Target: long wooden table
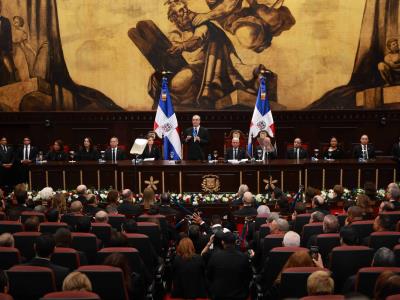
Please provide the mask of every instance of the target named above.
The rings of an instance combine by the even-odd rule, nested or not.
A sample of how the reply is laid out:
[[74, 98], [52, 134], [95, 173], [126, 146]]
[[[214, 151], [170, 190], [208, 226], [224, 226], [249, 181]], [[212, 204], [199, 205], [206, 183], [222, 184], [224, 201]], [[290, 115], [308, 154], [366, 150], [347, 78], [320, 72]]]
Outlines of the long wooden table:
[[267, 163], [261, 162], [237, 164], [223, 163], [214, 163], [191, 161], [183, 161], [177, 164], [166, 161], [156, 161], [134, 164], [130, 161], [120, 161], [116, 163], [80, 162], [71, 163], [67, 162], [49, 162], [41, 164], [33, 164], [29, 166], [29, 184], [32, 189], [40, 189], [47, 185], [57, 189], [74, 189], [77, 185], [82, 184], [99, 189], [107, 189], [111, 187], [121, 189], [129, 188], [136, 192], [141, 192], [149, 185], [155, 187], [157, 192], [203, 192], [205, 188], [220, 192], [236, 192], [239, 185], [243, 183], [247, 184], [253, 193], [261, 193], [265, 192], [266, 181], [272, 179], [275, 185], [285, 191], [296, 191], [300, 185], [311, 186], [324, 189], [332, 188], [337, 183], [349, 188], [360, 187], [367, 181], [373, 181], [378, 188], [386, 186], [390, 182], [397, 180], [397, 163], [389, 159], [380, 159], [361, 162], [351, 159], [333, 161], [289, 160], [274, 160]]

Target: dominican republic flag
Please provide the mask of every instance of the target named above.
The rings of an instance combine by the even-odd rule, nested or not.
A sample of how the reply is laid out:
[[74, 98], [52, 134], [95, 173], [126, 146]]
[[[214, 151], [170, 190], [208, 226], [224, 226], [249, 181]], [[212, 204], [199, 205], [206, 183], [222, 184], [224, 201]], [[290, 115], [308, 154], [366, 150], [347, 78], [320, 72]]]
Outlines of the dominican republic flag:
[[250, 127], [248, 139], [248, 152], [251, 157], [252, 155], [252, 138], [256, 137], [260, 131], [266, 130], [270, 137], [275, 137], [275, 128], [272, 113], [270, 107], [269, 101], [267, 97], [266, 83], [263, 75], [260, 79], [260, 84], [257, 97], [256, 103], [251, 122]]
[[164, 138], [164, 160], [170, 160], [173, 154], [173, 160], [182, 160], [181, 149], [181, 144], [177, 119], [174, 111], [171, 99], [168, 88], [168, 82], [166, 77], [163, 77], [162, 82], [161, 93], [155, 119], [154, 126], [154, 130], [160, 138]]

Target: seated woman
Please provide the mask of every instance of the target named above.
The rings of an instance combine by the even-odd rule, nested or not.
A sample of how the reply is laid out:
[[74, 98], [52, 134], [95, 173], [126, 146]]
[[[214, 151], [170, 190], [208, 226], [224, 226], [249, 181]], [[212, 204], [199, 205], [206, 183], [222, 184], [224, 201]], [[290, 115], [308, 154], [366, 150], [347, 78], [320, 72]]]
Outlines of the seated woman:
[[64, 152], [64, 144], [62, 140], [59, 139], [54, 142], [54, 143], [51, 150], [47, 153], [46, 159], [49, 161], [65, 161], [69, 158], [68, 157], [67, 153]]
[[76, 160], [79, 161], [96, 161], [100, 158], [99, 153], [94, 147], [92, 139], [90, 137], [86, 137], [84, 138], [83, 147], [82, 145], [76, 155]]
[[340, 159], [344, 157], [344, 153], [342, 149], [338, 148], [338, 142], [336, 138], [337, 137], [332, 137], [330, 140], [328, 149], [324, 152], [324, 156], [323, 154], [324, 159]]
[[148, 135], [147, 138], [148, 143], [147, 143], [146, 147], [143, 152], [141, 156], [141, 158], [145, 159], [146, 158], [153, 158], [156, 160], [162, 159], [161, 158], [161, 153], [159, 148], [155, 145], [154, 144], [154, 138], [152, 135]]

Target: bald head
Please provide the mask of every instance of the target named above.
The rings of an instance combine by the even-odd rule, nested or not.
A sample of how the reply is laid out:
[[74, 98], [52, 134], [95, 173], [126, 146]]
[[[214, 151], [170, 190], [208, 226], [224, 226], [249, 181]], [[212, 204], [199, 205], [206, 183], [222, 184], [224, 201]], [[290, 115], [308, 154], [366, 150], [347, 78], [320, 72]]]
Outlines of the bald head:
[[244, 205], [248, 205], [249, 206], [253, 204], [253, 196], [251, 192], [248, 191], [243, 194], [243, 201]]
[[80, 194], [85, 194], [87, 193], [87, 189], [86, 185], [79, 185], [76, 189], [77, 193]]
[[108, 221], [108, 216], [107, 212], [106, 212], [102, 210], [100, 211], [98, 211], [95, 215], [95, 222], [98, 223], [107, 223]]
[[14, 240], [13, 236], [9, 233], [4, 233], [0, 235], [0, 246], [3, 247], [14, 247]]
[[130, 189], [126, 189], [122, 191], [122, 197], [124, 201], [128, 201], [130, 200], [131, 202], [133, 194], [131, 190]]
[[81, 202], [79, 201], [75, 201], [71, 203], [70, 211], [73, 213], [82, 213], [82, 211], [83, 207]]

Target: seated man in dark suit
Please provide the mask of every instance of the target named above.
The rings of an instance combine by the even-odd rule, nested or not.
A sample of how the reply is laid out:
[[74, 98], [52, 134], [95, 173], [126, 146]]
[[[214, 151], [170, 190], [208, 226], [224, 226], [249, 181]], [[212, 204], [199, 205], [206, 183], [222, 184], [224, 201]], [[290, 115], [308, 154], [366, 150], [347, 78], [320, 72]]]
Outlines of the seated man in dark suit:
[[35, 266], [46, 267], [50, 269], [54, 272], [57, 288], [59, 290], [61, 290], [62, 285], [64, 278], [69, 274], [69, 269], [52, 263], [50, 261], [51, 256], [54, 251], [55, 245], [55, 240], [53, 236], [49, 234], [43, 234], [36, 238], [34, 246], [36, 254], [36, 257], [24, 265]]
[[257, 215], [257, 211], [253, 206], [254, 201], [253, 196], [254, 195], [250, 192], [245, 192], [243, 195], [243, 207], [240, 209], [234, 212], [233, 215], [238, 216], [248, 217], [249, 216], [255, 216]]
[[225, 160], [239, 160], [244, 159], [246, 158], [246, 154], [244, 149], [242, 148], [240, 148], [240, 142], [239, 138], [235, 137], [233, 137], [231, 143], [232, 147], [227, 149], [225, 156]]
[[171, 207], [170, 197], [168, 193], [163, 193], [160, 198], [161, 202], [161, 206], [160, 204], [158, 211], [159, 211], [159, 214], [166, 216], [173, 216], [178, 214], [178, 211]]
[[105, 160], [115, 162], [121, 160], [125, 160], [126, 158], [124, 151], [118, 147], [118, 142], [119, 144], [118, 138], [114, 136], [110, 140], [110, 148], [108, 148], [105, 152]]
[[369, 140], [368, 136], [364, 134], [364, 135], [361, 136], [360, 140], [360, 144], [356, 145], [353, 150], [353, 157], [357, 159], [363, 158], [364, 159], [371, 159], [375, 158], [375, 151], [373, 145], [369, 144]]
[[122, 201], [123, 201], [117, 208], [119, 214], [122, 214], [136, 217], [142, 213], [142, 207], [138, 205], [134, 205], [133, 198], [133, 194], [131, 190], [130, 189], [126, 189], [122, 191]]
[[291, 159], [303, 159], [307, 158], [307, 151], [301, 147], [302, 142], [300, 138], [295, 138], [293, 145], [293, 147], [288, 149], [287, 151], [286, 158]]

